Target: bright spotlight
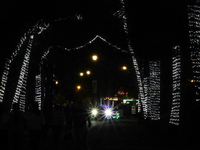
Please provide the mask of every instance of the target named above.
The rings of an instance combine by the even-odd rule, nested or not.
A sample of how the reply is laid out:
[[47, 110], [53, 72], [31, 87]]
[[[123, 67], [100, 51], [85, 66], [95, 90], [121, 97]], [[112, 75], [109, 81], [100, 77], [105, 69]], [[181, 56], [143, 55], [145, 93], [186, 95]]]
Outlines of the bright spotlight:
[[112, 113], [111, 109], [106, 109], [105, 112], [105, 116], [111, 116], [112, 114]]
[[92, 115], [97, 115], [98, 111], [97, 113], [97, 109], [93, 109], [92, 111]]

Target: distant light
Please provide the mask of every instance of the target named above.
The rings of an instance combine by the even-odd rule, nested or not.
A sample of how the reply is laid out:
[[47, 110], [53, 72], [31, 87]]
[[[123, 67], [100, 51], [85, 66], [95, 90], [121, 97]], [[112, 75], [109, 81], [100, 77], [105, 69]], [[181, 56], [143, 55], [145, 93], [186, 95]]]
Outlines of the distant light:
[[192, 78], [190, 82], [192, 83], [195, 82]]
[[78, 84], [77, 89], [80, 90], [81, 88], [80, 84], [79, 86]]
[[127, 70], [127, 68], [128, 67], [124, 66], [123, 65], [122, 70]]
[[112, 113], [111, 109], [106, 109], [105, 112], [106, 117], [107, 116], [111, 116], [112, 114]]
[[97, 55], [93, 55], [92, 58], [95, 62], [98, 58], [98, 56]]
[[56, 80], [55, 84], [58, 85], [59, 82]]
[[87, 73], [85, 74], [90, 75], [91, 72], [89, 70], [85, 72]]
[[93, 109], [92, 112], [93, 115], [97, 115], [98, 112], [97, 109]]
[[79, 75], [82, 76], [85, 74], [82, 72], [81, 71]]

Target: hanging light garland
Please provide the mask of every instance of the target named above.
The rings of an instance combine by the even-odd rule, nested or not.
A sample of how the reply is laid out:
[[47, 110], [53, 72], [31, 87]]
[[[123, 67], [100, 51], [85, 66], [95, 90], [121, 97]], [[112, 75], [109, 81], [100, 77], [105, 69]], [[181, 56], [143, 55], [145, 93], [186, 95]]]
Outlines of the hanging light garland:
[[65, 50], [68, 51], [81, 49], [85, 47], [90, 44], [92, 44], [95, 40], [99, 39], [103, 41], [112, 47], [117, 49], [118, 50], [122, 50], [120, 51], [127, 53], [125, 52], [129, 52], [128, 51], [121, 48], [116, 45], [113, 44], [109, 42], [105, 39], [99, 35], [96, 35], [93, 39], [84, 44], [83, 45], [72, 48], [69, 48], [58, 46], [57, 47]]

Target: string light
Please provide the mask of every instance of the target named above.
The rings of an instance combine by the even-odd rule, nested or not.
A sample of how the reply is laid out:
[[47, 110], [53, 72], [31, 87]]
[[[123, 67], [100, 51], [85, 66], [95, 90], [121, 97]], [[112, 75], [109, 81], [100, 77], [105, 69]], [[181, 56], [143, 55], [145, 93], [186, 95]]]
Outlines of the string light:
[[150, 95], [151, 111], [151, 119], [154, 120], [160, 120], [160, 61], [149, 61], [150, 80]]
[[39, 103], [38, 104], [39, 110], [41, 110], [41, 81], [42, 83], [41, 78], [41, 74], [37, 75], [35, 77], [35, 101]]
[[93, 39], [84, 44], [83, 45], [72, 48], [69, 48], [58, 46], [57, 47], [65, 50], [68, 51], [81, 49], [85, 47], [90, 44], [92, 44], [95, 40], [100, 39], [112, 47], [118, 49], [116, 50], [121, 50], [122, 52], [126, 52], [128, 51], [121, 48], [116, 45], [113, 44], [109, 42], [105, 39], [99, 35], [96, 35]]
[[129, 53], [131, 54], [133, 62], [133, 65], [136, 73], [136, 77], [138, 82], [139, 92], [138, 97], [140, 101], [139, 104], [142, 103], [141, 107], [142, 107], [141, 109], [138, 109], [139, 113], [143, 107], [144, 109], [145, 105], [144, 98], [144, 90], [142, 82], [140, 73], [139, 68], [134, 52], [133, 48], [132, 48], [130, 39], [128, 38], [129, 36], [127, 22], [127, 18], [125, 12], [125, 5], [124, 0], [120, 0], [120, 2], [122, 5], [121, 9], [114, 13], [113, 15], [117, 17], [122, 20], [124, 31], [126, 35], [127, 39], [127, 44], [129, 49]]
[[[9, 59], [7, 59], [2, 77], [0, 88], [0, 102], [2, 102], [4, 98], [4, 94], [6, 85], [7, 84], [8, 76], [11, 64], [17, 55], [20, 50], [26, 39], [30, 39], [29, 40], [24, 57], [24, 60], [21, 69], [20, 74], [17, 85], [13, 100], [13, 103], [20, 103], [20, 109], [21, 111], [25, 111], [26, 98], [26, 90], [28, 73], [30, 57], [31, 53], [32, 45], [35, 33], [36, 34], [40, 34], [45, 30], [47, 30], [50, 25], [50, 23], [46, 23], [42, 20], [40, 20], [32, 27], [34, 28], [29, 29], [20, 40], [20, 43], [18, 44], [16, 49]], [[121, 0], [122, 8], [121, 10], [117, 11], [115, 15], [122, 19], [124, 31], [126, 33], [127, 37], [127, 42], [129, 50], [129, 52], [132, 56], [133, 63], [136, 73], [139, 89], [139, 97], [141, 100], [143, 106], [144, 99], [143, 85], [142, 87], [142, 85], [140, 73], [137, 61], [134, 54], [133, 48], [132, 48], [130, 40], [128, 38], [128, 33], [127, 22], [125, 12], [125, 5], [123, 0]], [[47, 56], [49, 52], [52, 47], [49, 47], [48, 50], [44, 51], [44, 53], [41, 58], [39, 69], [40, 71], [40, 75], [36, 76], [36, 82], [35, 86], [36, 92], [36, 96], [35, 100], [39, 102], [41, 101], [41, 86], [40, 82], [41, 78], [41, 67], [43, 63], [43, 59]], [[97, 38], [100, 39], [105, 42], [109, 45], [123, 52], [127, 52], [128, 51], [124, 50], [117, 46], [109, 42], [105, 39], [98, 35], [96, 35], [93, 39], [83, 45], [73, 48], [67, 48], [59, 46], [56, 47], [62, 48], [68, 51], [74, 50], [81, 49], [95, 41]], [[70, 19], [82, 20], [83, 18], [82, 16], [77, 14], [73, 17]], [[61, 18], [58, 19], [54, 21], [62, 21], [67, 19]]]
[[180, 50], [180, 46], [176, 46], [171, 50], [173, 50], [172, 63], [172, 79], [173, 83], [172, 84], [173, 88], [172, 93], [172, 102], [171, 113], [169, 123], [176, 125], [179, 125], [180, 117], [179, 118], [180, 108], [180, 102], [181, 98], [180, 94], [181, 88], [181, 59]]
[[144, 103], [144, 119], [148, 118], [146, 117], [151, 117], [151, 109], [150, 94], [150, 78], [149, 77], [145, 77], [143, 81], [144, 83], [144, 94], [145, 98]]
[[196, 101], [200, 101], [200, 90], [199, 92], [200, 84], [200, 80], [198, 80], [200, 75], [200, 71], [199, 73], [200, 67], [199, 63], [200, 57], [200, 47], [199, 49], [200, 43], [200, 10], [200, 6], [196, 5], [188, 5], [188, 12], [189, 30], [190, 52], [192, 65], [192, 69], [193, 73], [196, 95]]
[[11, 54], [10, 58], [7, 58], [6, 61], [4, 68], [4, 69], [1, 80], [0, 89], [0, 102], [3, 102], [4, 96], [4, 94], [6, 87], [8, 79], [8, 77], [10, 69], [11, 64], [16, 56], [17, 56], [18, 52], [19, 51], [20, 51], [22, 46], [26, 40], [27, 39], [26, 37], [27, 33], [24, 33], [24, 36], [22, 37], [21, 38], [19, 43], [18, 43], [17, 47], [13, 53]]

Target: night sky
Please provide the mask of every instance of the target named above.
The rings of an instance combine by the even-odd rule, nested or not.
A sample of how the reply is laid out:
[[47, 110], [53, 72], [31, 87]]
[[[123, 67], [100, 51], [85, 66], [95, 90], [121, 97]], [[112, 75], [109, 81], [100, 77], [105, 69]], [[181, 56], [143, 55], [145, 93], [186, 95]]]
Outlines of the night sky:
[[[42, 2], [38, 3], [23, 2], [17, 2], [5, 3], [1, 5], [1, 49], [0, 53], [1, 59], [0, 63], [2, 71], [5, 58], [10, 56], [10, 55], [14, 50], [19, 40], [28, 29], [39, 20], [42, 19], [46, 22], [52, 22], [60, 17], [62, 18], [66, 18], [71, 15], [80, 14], [83, 16], [83, 20], [79, 22], [72, 21], [61, 23], [53, 23], [50, 29], [42, 36], [41, 40], [39, 39], [35, 42], [37, 47], [42, 50], [46, 46], [57, 45], [70, 48], [82, 45], [92, 39], [97, 34], [101, 36], [110, 42], [124, 49], [127, 49], [126, 41], [126, 37], [123, 31], [122, 23], [115, 17], [112, 14], [121, 8], [120, 2], [116, 0], [103, 0], [99, 1], [85, 0], [70, 0], [66, 1], [59, 1], [46, 3]], [[130, 0], [125, 0], [128, 26], [129, 32], [129, 37], [132, 43], [132, 46], [139, 61], [155, 59], [163, 59], [164, 62], [168, 63], [171, 58], [171, 51], [172, 47], [178, 44], [182, 46], [187, 51], [188, 35], [187, 3], [182, 1], [177, 1], [169, 2], [171, 1], [151, 0], [136, 1]], [[109, 59], [104, 57], [105, 52], [110, 58], [115, 57], [117, 59], [112, 61], [116, 64], [116, 62], [125, 63], [127, 57], [126, 53], [120, 56], [111, 51], [110, 52], [106, 51], [109, 47], [103, 45], [104, 51], [100, 49], [105, 60]], [[85, 49], [84, 52], [76, 53], [79, 55], [86, 54], [87, 49], [99, 49], [94, 46], [90, 46], [90, 48]], [[57, 60], [62, 57], [66, 58], [65, 54], [59, 50], [55, 50], [59, 52]], [[65, 64], [69, 64], [69, 62], [65, 62]], [[89, 50], [87, 54], [91, 53]], [[59, 62], [63, 65], [62, 61]], [[105, 44], [97, 43], [101, 45]]]
[[[70, 37], [79, 36], [83, 41], [82, 36], [88, 36], [83, 39], [90, 40], [94, 35], [99, 34], [109, 40], [116, 37], [117, 33], [115, 32], [122, 32], [121, 24], [116, 24], [116, 19], [113, 19], [112, 14], [118, 10], [121, 6], [118, 0], [113, 0], [93, 1], [89, 0], [70, 0], [66, 2], [57, 1], [54, 3], [30, 3], [28, 2], [24, 3], [14, 2], [1, 5], [1, 37], [4, 50], [1, 51], [1, 57], [5, 51], [12, 51], [19, 39], [27, 29], [31, 27], [37, 20], [44, 19], [47, 23], [60, 17], [62, 18], [76, 14], [82, 14], [83, 18], [83, 23], [79, 26], [73, 27], [69, 27], [72, 33], [64, 33], [66, 38], [68, 34]], [[181, 44], [183, 38], [187, 37], [185, 33], [187, 29], [187, 7], [186, 2], [174, 1], [173, 2], [156, 0], [150, 1], [146, 0], [142, 1], [129, 1], [125, 1], [128, 20], [128, 25], [133, 48], [140, 55], [146, 53], [148, 57], [152, 53], [156, 55], [160, 55], [162, 51], [168, 49], [177, 44]], [[66, 42], [66, 47], [74, 46], [67, 43]], [[84, 28], [80, 26], [85, 26]]]

